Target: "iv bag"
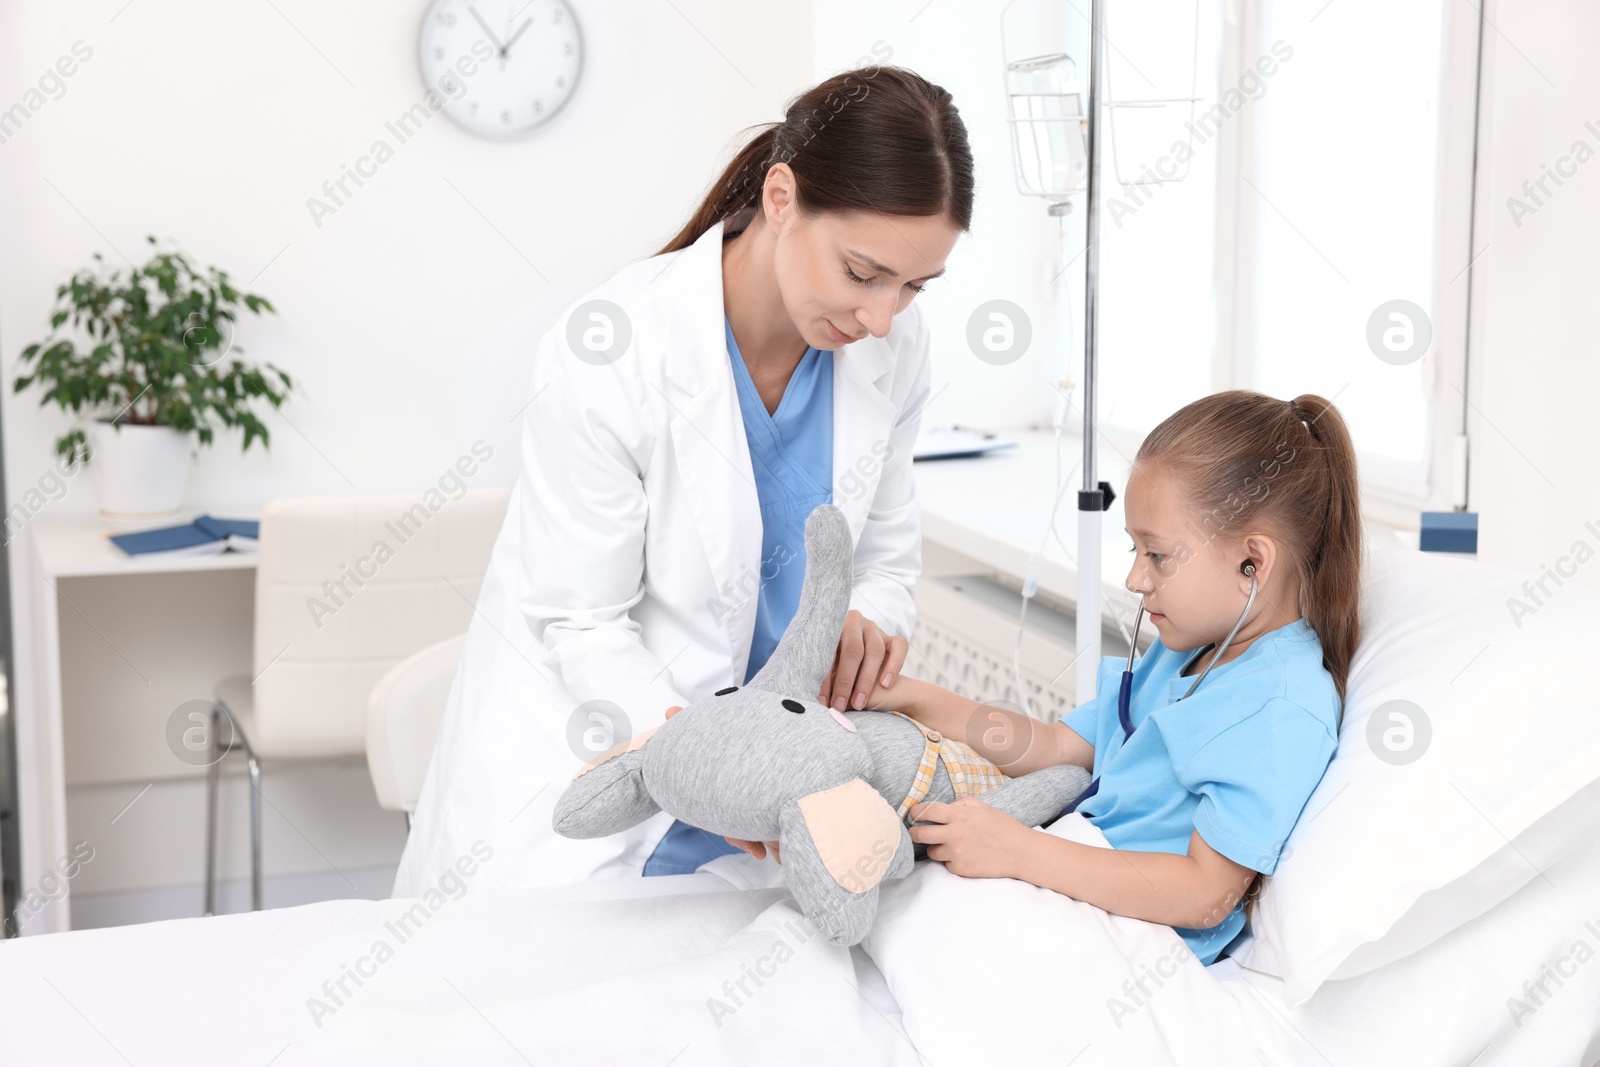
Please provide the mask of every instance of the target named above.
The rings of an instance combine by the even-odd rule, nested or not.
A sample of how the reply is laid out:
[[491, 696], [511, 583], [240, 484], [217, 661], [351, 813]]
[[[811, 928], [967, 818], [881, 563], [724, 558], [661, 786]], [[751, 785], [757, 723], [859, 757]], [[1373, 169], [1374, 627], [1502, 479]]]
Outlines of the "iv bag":
[[1019, 193], [1060, 199], [1082, 191], [1087, 173], [1083, 103], [1073, 59], [1064, 53], [1053, 53], [1017, 60], [1006, 65], [1006, 85], [1016, 181]]

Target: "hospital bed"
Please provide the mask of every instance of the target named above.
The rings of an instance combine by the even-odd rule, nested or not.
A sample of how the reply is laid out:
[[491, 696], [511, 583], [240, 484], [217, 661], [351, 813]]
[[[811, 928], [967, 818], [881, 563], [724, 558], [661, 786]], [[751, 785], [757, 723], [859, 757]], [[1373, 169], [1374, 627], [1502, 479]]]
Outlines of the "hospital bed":
[[[779, 882], [780, 868], [742, 855], [720, 857], [691, 875], [509, 890], [473, 887], [470, 861], [421, 898], [334, 901], [283, 909], [31, 937], [0, 943], [0, 1064], [663, 1064], [842, 1063], [961, 1065], [981, 1064], [1588, 1065], [1600, 1060], [1600, 716], [1592, 684], [1550, 666], [1583, 663], [1597, 636], [1600, 599], [1568, 585], [1530, 602], [1526, 574], [1400, 551], [1374, 553], [1367, 572], [1366, 636], [1355, 665], [1339, 750], [1262, 895], [1251, 938], [1231, 956], [1203, 968], [1170, 928], [1116, 915], [1012, 879], [961, 879], [933, 861], [884, 886], [878, 921], [862, 945], [839, 949], [813, 933]], [[1097, 828], [1075, 813], [1040, 831], [1105, 846]]]

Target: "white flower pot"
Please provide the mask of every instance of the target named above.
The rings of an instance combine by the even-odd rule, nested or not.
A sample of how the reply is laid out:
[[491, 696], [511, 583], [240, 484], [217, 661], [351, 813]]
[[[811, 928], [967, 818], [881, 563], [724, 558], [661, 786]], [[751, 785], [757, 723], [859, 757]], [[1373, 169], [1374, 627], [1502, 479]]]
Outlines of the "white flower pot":
[[108, 420], [97, 420], [89, 427], [90, 461], [103, 518], [117, 520], [151, 520], [177, 516], [181, 511], [191, 458], [189, 434], [169, 427], [128, 424], [113, 426]]

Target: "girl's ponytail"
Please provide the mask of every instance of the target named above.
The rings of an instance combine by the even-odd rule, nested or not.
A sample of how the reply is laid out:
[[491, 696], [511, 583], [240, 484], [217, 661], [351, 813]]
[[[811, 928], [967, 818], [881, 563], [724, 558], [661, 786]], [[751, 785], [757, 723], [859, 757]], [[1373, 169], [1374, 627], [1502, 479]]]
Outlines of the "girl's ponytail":
[[1302, 585], [1302, 613], [1320, 640], [1324, 655], [1324, 665], [1333, 677], [1341, 699], [1341, 718], [1351, 664], [1359, 638], [1359, 602], [1362, 556], [1362, 527], [1359, 505], [1359, 487], [1355, 449], [1343, 418], [1330, 401], [1313, 394], [1298, 395], [1292, 405], [1303, 415], [1306, 426], [1322, 447], [1317, 451], [1325, 469], [1325, 506], [1318, 536], [1306, 562]]

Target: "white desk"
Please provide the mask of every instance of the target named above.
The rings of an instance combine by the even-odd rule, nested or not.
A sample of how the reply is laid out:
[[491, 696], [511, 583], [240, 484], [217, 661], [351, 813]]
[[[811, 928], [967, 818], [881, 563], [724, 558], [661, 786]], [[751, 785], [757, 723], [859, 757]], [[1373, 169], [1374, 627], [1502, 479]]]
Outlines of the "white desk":
[[[1026, 576], [1030, 559], [1047, 532], [1056, 477], [1056, 445], [1053, 431], [1001, 431], [1000, 436], [1019, 442], [1016, 448], [976, 457], [918, 461], [913, 468], [920, 489], [924, 540], [953, 551], [1020, 580]], [[1080, 439], [1063, 434], [1060, 446], [1061, 472], [1069, 484], [1055, 515], [1056, 536], [1047, 540], [1038, 575], [1038, 590], [1065, 604], [1077, 604], [1078, 570], [1075, 561], [1078, 532], [1077, 495], [1082, 483]], [[1129, 597], [1123, 585], [1129, 563], [1122, 500], [1120, 494], [1103, 516], [1102, 571], [1103, 603]], [[1112, 449], [1100, 448], [1097, 478], [1118, 487], [1126, 483], [1127, 462]]]
[[[254, 570], [257, 557], [251, 553], [225, 552], [217, 555], [177, 558], [129, 557], [108, 540], [112, 534], [120, 532], [93, 518], [54, 518], [42, 517], [33, 521], [33, 559], [37, 574], [47, 578], [180, 572], [208, 570]], [[164, 525], [177, 525], [190, 520], [191, 516]]]
[[[36, 684], [31, 698], [17, 709], [19, 824], [22, 866], [18, 899], [39, 885], [41, 876], [69, 852], [63, 719], [60, 580], [212, 572], [254, 571], [256, 555], [230, 552], [211, 556], [157, 559], [128, 557], [106, 538], [115, 531], [96, 517], [42, 517], [28, 525], [35, 643]], [[69, 881], [61, 896], [23, 919], [23, 933], [53, 932], [70, 929]]]
[[[1076, 436], [1063, 434], [1058, 447], [1052, 430], [1001, 431], [1017, 447], [974, 457], [918, 461], [912, 468], [920, 489], [923, 531], [923, 569], [917, 588], [918, 628], [912, 636], [916, 673], [976, 700], [1009, 700], [1037, 717], [1050, 719], [1081, 702], [1076, 672], [1079, 512], [1081, 443]], [[1102, 656], [1124, 652], [1137, 602], [1123, 587], [1130, 560], [1121, 496], [1101, 515]], [[1127, 461], [1113, 450], [1102, 449], [1096, 478], [1120, 487], [1126, 481]], [[1038, 597], [1022, 625], [1018, 594], [1043, 543], [1036, 575]], [[1052, 503], [1060, 495], [1051, 532]], [[1154, 636], [1147, 627], [1140, 643]]]

